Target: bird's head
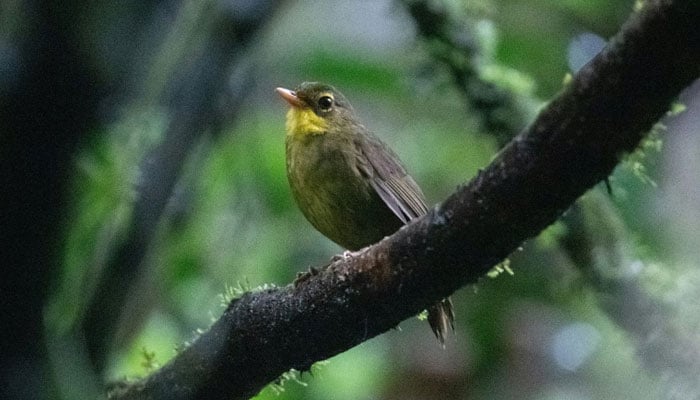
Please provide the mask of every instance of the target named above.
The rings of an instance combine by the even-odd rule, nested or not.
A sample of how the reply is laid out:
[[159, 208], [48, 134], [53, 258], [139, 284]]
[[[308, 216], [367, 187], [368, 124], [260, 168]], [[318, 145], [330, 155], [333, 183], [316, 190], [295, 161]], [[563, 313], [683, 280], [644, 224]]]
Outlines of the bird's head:
[[293, 90], [282, 88], [276, 88], [277, 93], [292, 106], [287, 114], [286, 125], [287, 135], [297, 138], [330, 133], [347, 131], [348, 127], [355, 124], [355, 115], [352, 107], [342, 94], [332, 86], [316, 82], [304, 82]]

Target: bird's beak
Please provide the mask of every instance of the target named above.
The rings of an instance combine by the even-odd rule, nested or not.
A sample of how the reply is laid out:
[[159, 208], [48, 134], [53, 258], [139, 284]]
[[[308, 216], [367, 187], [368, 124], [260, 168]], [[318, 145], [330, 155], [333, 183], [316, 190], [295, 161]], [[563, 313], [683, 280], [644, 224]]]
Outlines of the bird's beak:
[[299, 108], [303, 107], [303, 103], [301, 99], [299, 99], [294, 91], [279, 87], [275, 91], [286, 101], [293, 107]]

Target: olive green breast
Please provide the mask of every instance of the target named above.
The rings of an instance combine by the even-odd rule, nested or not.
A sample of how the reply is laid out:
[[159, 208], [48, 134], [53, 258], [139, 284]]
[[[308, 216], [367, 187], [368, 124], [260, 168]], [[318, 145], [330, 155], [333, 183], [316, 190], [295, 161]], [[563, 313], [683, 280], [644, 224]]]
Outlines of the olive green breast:
[[354, 137], [324, 134], [306, 136], [302, 138], [286, 136], [286, 149], [287, 175], [294, 198], [304, 215], [317, 230], [341, 246], [350, 250], [356, 250], [378, 241], [396, 231], [402, 224], [376, 193], [365, 176], [363, 176], [357, 166], [359, 154]]

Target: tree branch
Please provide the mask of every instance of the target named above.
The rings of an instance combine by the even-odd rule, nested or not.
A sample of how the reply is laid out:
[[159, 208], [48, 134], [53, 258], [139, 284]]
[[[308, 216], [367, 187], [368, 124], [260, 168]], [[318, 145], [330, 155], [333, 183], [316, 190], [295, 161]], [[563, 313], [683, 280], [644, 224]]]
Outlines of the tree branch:
[[[164, 213], [188, 156], [200, 137], [210, 129], [216, 129], [217, 123], [222, 117], [216, 105], [220, 98], [232, 64], [240, 60], [256, 34], [272, 16], [275, 8], [279, 6], [280, 0], [258, 1], [244, 12], [216, 8], [209, 4], [198, 5], [205, 10], [203, 18], [211, 25], [201, 28], [209, 36], [198, 52], [168, 83], [168, 87], [160, 101], [168, 105], [172, 119], [162, 141], [143, 161], [140, 169], [141, 177], [131, 219], [128, 224], [124, 241], [116, 244], [114, 254], [103, 269], [102, 275], [80, 326], [76, 326], [84, 336], [88, 355], [95, 370], [99, 372], [103, 370], [114, 341], [118, 334], [118, 325], [128, 314], [133, 321], [134, 300], [129, 297], [144, 268], [144, 261], [157, 226]], [[241, 93], [236, 93], [236, 103], [230, 102], [227, 112], [229, 117], [233, 117], [245, 96]], [[186, 76], [184, 80], [180, 79], [180, 74]]]
[[0, 82], [0, 204], [0, 257], [3, 267], [0, 291], [2, 298], [0, 324], [8, 333], [0, 342], [0, 398], [11, 399], [28, 398], [45, 399], [52, 390], [46, 387], [51, 375], [47, 365], [47, 356], [44, 313], [54, 276], [60, 269], [60, 238], [64, 231], [67, 215], [65, 211], [70, 203], [72, 159], [74, 152], [87, 141], [95, 129], [101, 98], [108, 90], [96, 73], [94, 61], [83, 52], [81, 35], [74, 18], [85, 5], [77, 2], [26, 1], [14, 3], [13, 7], [2, 6], [3, 29], [0, 35], [3, 73]]
[[645, 10], [633, 16], [603, 52], [587, 65], [525, 132], [509, 143], [487, 169], [423, 217], [355, 257], [339, 260], [295, 285], [250, 293], [232, 302], [219, 320], [206, 332], [160, 370], [116, 394], [114, 398], [137, 399], [247, 398], [290, 368], [306, 371], [312, 363], [331, 357], [385, 331], [468, 283], [476, 282], [488, 269], [558, 218], [578, 197], [612, 172], [622, 153], [631, 151], [683, 88], [690, 84], [700, 73], [700, 4], [695, 2], [660, 0], [646, 2]]
[[447, 70], [456, 87], [462, 94], [472, 113], [478, 117], [483, 131], [496, 139], [499, 148], [504, 146], [526, 125], [525, 112], [514, 94], [484, 79], [480, 71], [483, 66], [479, 60], [481, 51], [479, 41], [474, 31], [473, 22], [465, 18], [457, 19], [450, 15], [444, 4], [426, 0], [403, 0], [401, 1], [415, 23], [418, 34], [423, 40], [424, 46], [431, 57], [433, 64]]

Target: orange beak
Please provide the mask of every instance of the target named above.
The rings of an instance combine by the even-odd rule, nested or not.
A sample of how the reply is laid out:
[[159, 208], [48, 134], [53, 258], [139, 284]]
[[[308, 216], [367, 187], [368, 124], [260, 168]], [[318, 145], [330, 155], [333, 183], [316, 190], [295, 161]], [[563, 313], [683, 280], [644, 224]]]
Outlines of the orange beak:
[[299, 108], [303, 107], [304, 104], [301, 99], [299, 99], [294, 91], [279, 87], [275, 89], [278, 94], [293, 107]]

